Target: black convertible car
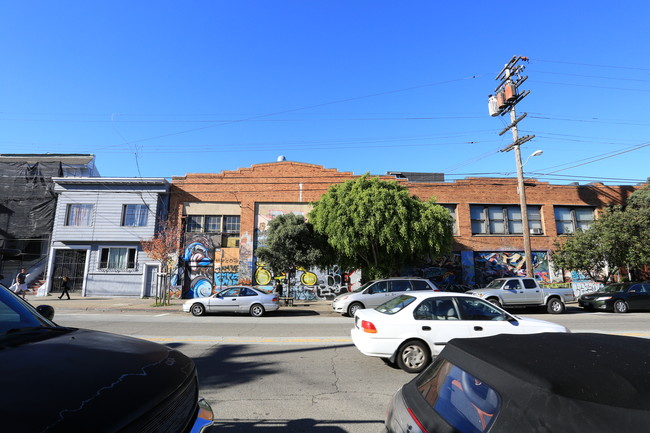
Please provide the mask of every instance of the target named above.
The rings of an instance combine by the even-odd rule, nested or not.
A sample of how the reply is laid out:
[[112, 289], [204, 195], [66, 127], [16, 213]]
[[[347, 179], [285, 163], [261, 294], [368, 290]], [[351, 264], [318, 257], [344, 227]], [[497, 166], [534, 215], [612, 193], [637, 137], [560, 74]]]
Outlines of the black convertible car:
[[197, 374], [193, 361], [182, 353], [162, 345], [124, 336], [101, 332], [57, 326], [52, 320], [54, 313], [53, 307], [41, 306], [36, 309], [0, 284], [0, 363], [2, 371], [0, 378], [0, 424], [3, 432], [106, 432], [199, 433], [212, 424], [212, 411], [209, 405], [199, 397]]
[[528, 335], [501, 335], [483, 338], [451, 340], [432, 364], [395, 394], [390, 404], [384, 432], [473, 433], [552, 432], [575, 433], [581, 432], [599, 433], [647, 431], [650, 421], [650, 339], [587, 333], [548, 333]]

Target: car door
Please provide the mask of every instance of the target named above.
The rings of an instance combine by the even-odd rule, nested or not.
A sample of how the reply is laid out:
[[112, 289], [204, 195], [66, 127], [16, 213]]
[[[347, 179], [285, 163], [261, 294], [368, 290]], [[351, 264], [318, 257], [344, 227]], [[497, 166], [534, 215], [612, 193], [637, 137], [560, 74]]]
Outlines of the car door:
[[544, 294], [542, 290], [534, 279], [530, 278], [526, 278], [521, 280], [524, 286], [523, 291], [523, 297], [524, 303], [529, 304], [536, 304], [540, 305], [543, 304], [544, 298]]
[[490, 303], [481, 299], [466, 297], [459, 297], [457, 300], [459, 306], [461, 321], [467, 324], [468, 328], [468, 333], [467, 337], [471, 338], [476, 337], [485, 337], [505, 333], [517, 334], [527, 332], [522, 327], [516, 326], [516, 322], [512, 320], [512, 316], [494, 306]]
[[238, 287], [231, 288], [225, 289], [211, 297], [209, 305], [207, 309], [210, 312], [234, 312], [238, 310], [239, 306], [239, 298], [240, 288]]
[[389, 288], [387, 300], [389, 300], [413, 290], [410, 280], [389, 280]]
[[459, 319], [460, 317], [457, 306], [454, 302], [452, 297], [431, 297], [423, 300], [414, 310], [413, 314], [415, 322], [417, 335], [429, 343], [432, 348], [432, 356], [437, 356], [444, 347], [448, 341], [454, 338], [466, 338], [470, 332], [468, 323]]
[[633, 284], [627, 288], [626, 293], [626, 300], [630, 309], [633, 310], [639, 310], [650, 309], [649, 300], [650, 302], [650, 293], [646, 292], [645, 286], [650, 286], [645, 284], [637, 283], [639, 284]]
[[525, 295], [524, 290], [520, 283], [518, 279], [510, 279], [505, 281], [501, 291], [501, 297], [504, 304], [511, 305], [522, 304], [526, 302], [523, 299]]
[[388, 281], [384, 280], [385, 281], [378, 281], [367, 288], [362, 301], [366, 308], [374, 308], [382, 304], [390, 299], [389, 286]]

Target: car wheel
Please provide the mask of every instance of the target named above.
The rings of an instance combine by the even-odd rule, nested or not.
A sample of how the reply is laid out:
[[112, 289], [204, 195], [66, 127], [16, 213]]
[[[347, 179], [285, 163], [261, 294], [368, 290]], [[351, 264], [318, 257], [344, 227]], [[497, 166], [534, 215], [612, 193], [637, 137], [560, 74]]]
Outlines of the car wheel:
[[264, 307], [260, 304], [256, 304], [252, 305], [249, 311], [251, 316], [256, 317], [260, 317], [264, 315], [265, 311]]
[[205, 309], [204, 305], [199, 303], [196, 303], [191, 306], [191, 310], [192, 315], [196, 316], [200, 316], [204, 315], [206, 310]]
[[496, 298], [488, 298], [487, 301], [498, 307], [503, 308], [503, 307], [500, 301]]
[[348, 308], [348, 315], [353, 318], [356, 312], [357, 311], [364, 308], [362, 304], [358, 302], [353, 302]]
[[619, 313], [625, 313], [629, 312], [629, 307], [627, 303], [625, 301], [621, 300], [616, 300], [613, 306], [614, 312]]
[[431, 357], [428, 347], [423, 342], [417, 341], [410, 341], [405, 343], [398, 349], [397, 364], [403, 370], [409, 373], [419, 373], [429, 364]]
[[565, 307], [564, 303], [560, 300], [556, 298], [551, 298], [547, 303], [547, 309], [548, 313], [555, 314], [560, 314], [564, 312], [565, 308]]

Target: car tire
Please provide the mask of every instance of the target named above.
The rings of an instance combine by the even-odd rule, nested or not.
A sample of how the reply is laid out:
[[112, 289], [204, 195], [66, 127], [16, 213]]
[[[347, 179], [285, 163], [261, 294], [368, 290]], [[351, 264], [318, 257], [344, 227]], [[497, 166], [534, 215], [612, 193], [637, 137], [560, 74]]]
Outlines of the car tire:
[[499, 300], [498, 298], [491, 298], [487, 299], [487, 301], [500, 308], [503, 308], [503, 306]]
[[560, 314], [564, 312], [565, 310], [565, 306], [563, 302], [559, 299], [557, 298], [552, 298], [548, 300], [547, 305], [547, 312], [553, 314]]
[[264, 307], [260, 304], [253, 304], [250, 308], [249, 312], [251, 316], [256, 317], [260, 317], [264, 315], [265, 311]]
[[358, 302], [354, 302], [348, 307], [348, 311], [347, 312], [350, 317], [354, 317], [355, 314], [357, 310], [362, 309], [364, 308], [363, 304], [362, 304]]
[[196, 303], [191, 306], [190, 312], [191, 310], [192, 315], [197, 316], [202, 316], [206, 313], [205, 306], [200, 303]]
[[628, 313], [629, 311], [629, 307], [627, 303], [623, 300], [619, 300], [614, 301], [613, 308], [614, 312], [619, 313]]
[[404, 371], [410, 373], [419, 373], [431, 362], [431, 357], [428, 346], [424, 342], [414, 340], [405, 342], [398, 350], [397, 357], [397, 365]]

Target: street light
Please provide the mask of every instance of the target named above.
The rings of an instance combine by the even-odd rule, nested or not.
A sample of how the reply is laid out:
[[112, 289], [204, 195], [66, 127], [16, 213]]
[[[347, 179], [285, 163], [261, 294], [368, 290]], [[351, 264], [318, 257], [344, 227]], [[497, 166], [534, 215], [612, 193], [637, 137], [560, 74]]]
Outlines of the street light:
[[522, 166], [522, 168], [527, 164], [528, 160], [532, 157], [539, 156], [543, 154], [543, 151], [541, 150], [537, 150], [530, 155], [528, 157]]

